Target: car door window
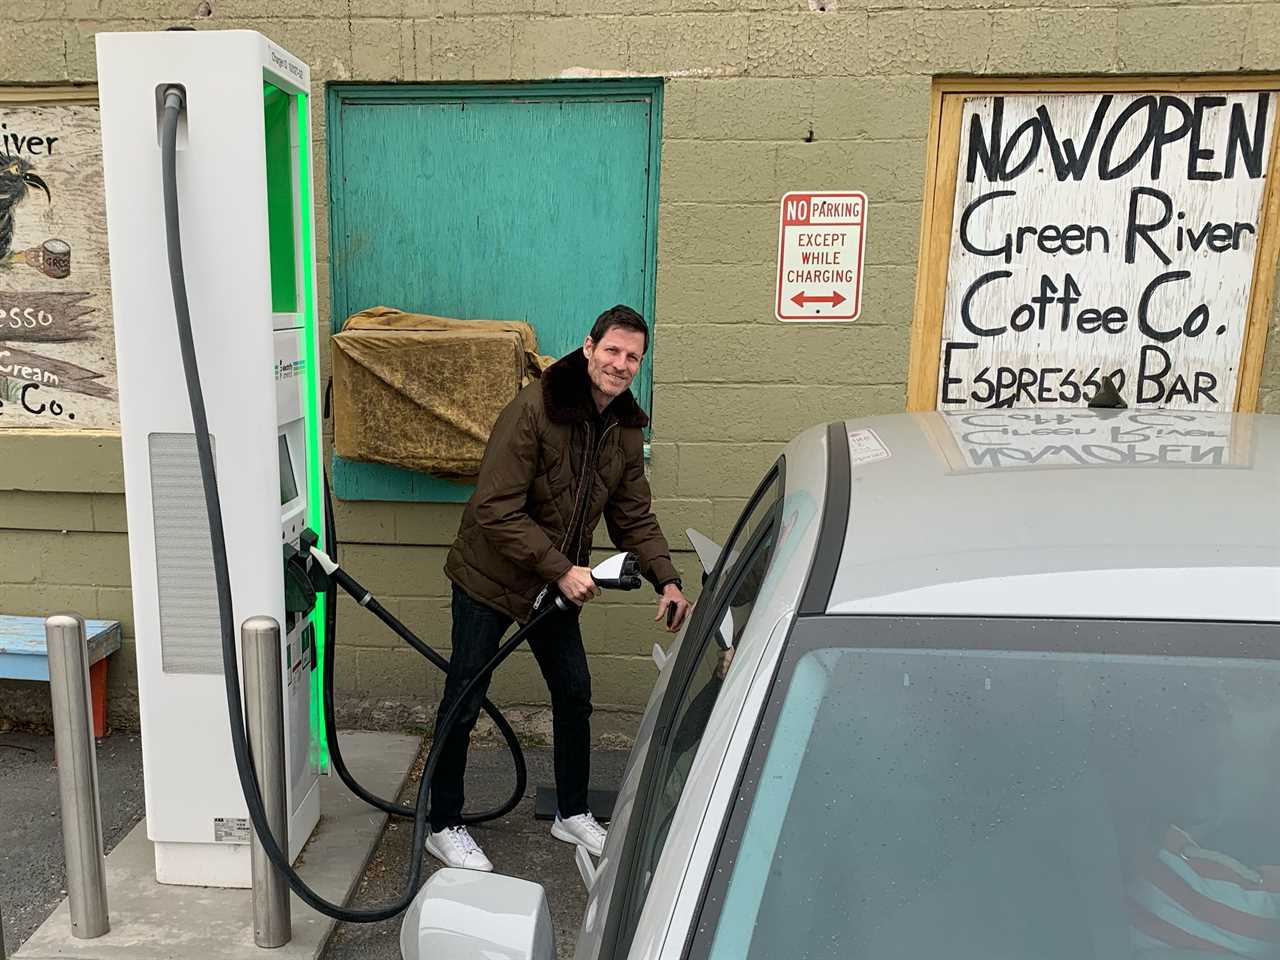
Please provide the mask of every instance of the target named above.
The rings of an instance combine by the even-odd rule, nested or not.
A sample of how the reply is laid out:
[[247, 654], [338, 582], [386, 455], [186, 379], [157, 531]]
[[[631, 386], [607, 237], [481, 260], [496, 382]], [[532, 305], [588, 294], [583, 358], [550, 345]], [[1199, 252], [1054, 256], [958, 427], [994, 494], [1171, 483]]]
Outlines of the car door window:
[[[643, 906], [650, 882], [666, 844], [666, 837], [713, 707], [768, 570], [778, 532], [784, 483], [780, 463], [766, 478], [742, 514], [715, 568], [705, 585], [681, 652], [683, 663], [678, 663], [669, 689], [668, 722], [660, 720], [643, 780], [644, 797], [628, 830], [632, 833], [623, 855], [631, 860], [622, 865], [627, 877], [622, 909], [614, 921], [618, 927], [613, 957], [624, 956]], [[726, 638], [720, 630], [728, 610], [733, 624]]]
[[740, 780], [685, 956], [691, 960], [844, 960], [1035, 958], [1039, 960], [1198, 960], [1276, 956], [1274, 872], [1280, 860], [1280, 674], [1274, 623], [879, 616], [802, 617], [793, 628]]

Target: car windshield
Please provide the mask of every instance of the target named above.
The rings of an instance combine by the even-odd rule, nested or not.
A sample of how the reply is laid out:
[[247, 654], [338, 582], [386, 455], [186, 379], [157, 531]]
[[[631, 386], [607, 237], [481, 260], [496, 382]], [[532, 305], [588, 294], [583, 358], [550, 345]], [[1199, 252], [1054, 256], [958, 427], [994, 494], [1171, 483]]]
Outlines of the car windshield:
[[880, 960], [1185, 959], [1280, 957], [1280, 662], [1280, 626], [1270, 625], [826, 617], [798, 623], [781, 667], [710, 881], [692, 953], [713, 959], [790, 957]]

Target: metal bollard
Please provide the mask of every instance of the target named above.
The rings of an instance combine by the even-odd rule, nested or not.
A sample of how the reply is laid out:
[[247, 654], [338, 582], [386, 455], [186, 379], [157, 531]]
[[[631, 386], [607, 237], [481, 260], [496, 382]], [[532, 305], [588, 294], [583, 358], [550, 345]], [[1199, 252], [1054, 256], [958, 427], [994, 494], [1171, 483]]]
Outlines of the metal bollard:
[[[280, 627], [272, 617], [260, 617], [246, 619], [241, 630], [246, 713], [249, 741], [255, 770], [272, 835], [282, 850], [289, 851], [288, 832]], [[276, 871], [253, 831], [251, 835], [251, 864], [254, 937], [256, 946], [267, 948], [282, 947], [292, 939], [289, 892], [286, 880]]]
[[72, 935], [80, 940], [101, 937], [110, 930], [105, 880], [105, 847], [102, 834], [85, 627], [83, 619], [70, 615], [53, 615], [45, 621], [55, 740], [55, 755], [58, 767], [62, 828]]

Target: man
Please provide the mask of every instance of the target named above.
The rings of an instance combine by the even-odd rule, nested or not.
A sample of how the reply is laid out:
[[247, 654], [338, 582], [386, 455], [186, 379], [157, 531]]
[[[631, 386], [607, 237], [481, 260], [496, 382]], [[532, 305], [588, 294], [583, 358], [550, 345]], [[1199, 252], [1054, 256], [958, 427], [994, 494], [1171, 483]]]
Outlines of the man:
[[[500, 639], [513, 621], [527, 622], [542, 591], [551, 584], [575, 605], [571, 613], [553, 613], [528, 640], [553, 701], [554, 771], [559, 804], [551, 835], [601, 854], [606, 833], [587, 808], [590, 749], [591, 686], [578, 618], [581, 606], [600, 594], [588, 566], [593, 533], [602, 515], [614, 544], [639, 556], [641, 571], [660, 594], [656, 621], [674, 607], [668, 630], [678, 631], [690, 607], [654, 514], [643, 462], [643, 428], [649, 421], [629, 390], [648, 346], [648, 327], [635, 311], [619, 304], [598, 317], [582, 347], [559, 360], [515, 398], [500, 415], [489, 439], [477, 483], [444, 568], [452, 583], [452, 657], [436, 726], [465, 686], [498, 649]], [[432, 786], [431, 830], [426, 849], [449, 866], [489, 871], [493, 866], [461, 822], [464, 774], [469, 740], [488, 681], [476, 688], [442, 749]]]

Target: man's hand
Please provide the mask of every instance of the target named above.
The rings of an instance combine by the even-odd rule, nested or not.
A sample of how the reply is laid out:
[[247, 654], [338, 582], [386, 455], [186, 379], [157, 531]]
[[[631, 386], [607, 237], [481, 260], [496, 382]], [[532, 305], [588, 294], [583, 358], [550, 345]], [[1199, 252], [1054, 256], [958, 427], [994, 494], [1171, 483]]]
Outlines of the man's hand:
[[668, 615], [668, 611], [673, 605], [675, 609], [667, 626], [668, 632], [678, 632], [688, 615], [691, 605], [676, 584], [670, 583], [664, 586], [662, 595], [658, 601], [658, 608], [655, 621], [661, 620]]
[[734, 648], [729, 648], [721, 651], [714, 671], [714, 675], [716, 679], [722, 680], [726, 677], [735, 653]]
[[581, 566], [573, 566], [557, 580], [557, 587], [566, 598], [580, 607], [600, 594], [600, 589], [593, 580], [590, 568]]

